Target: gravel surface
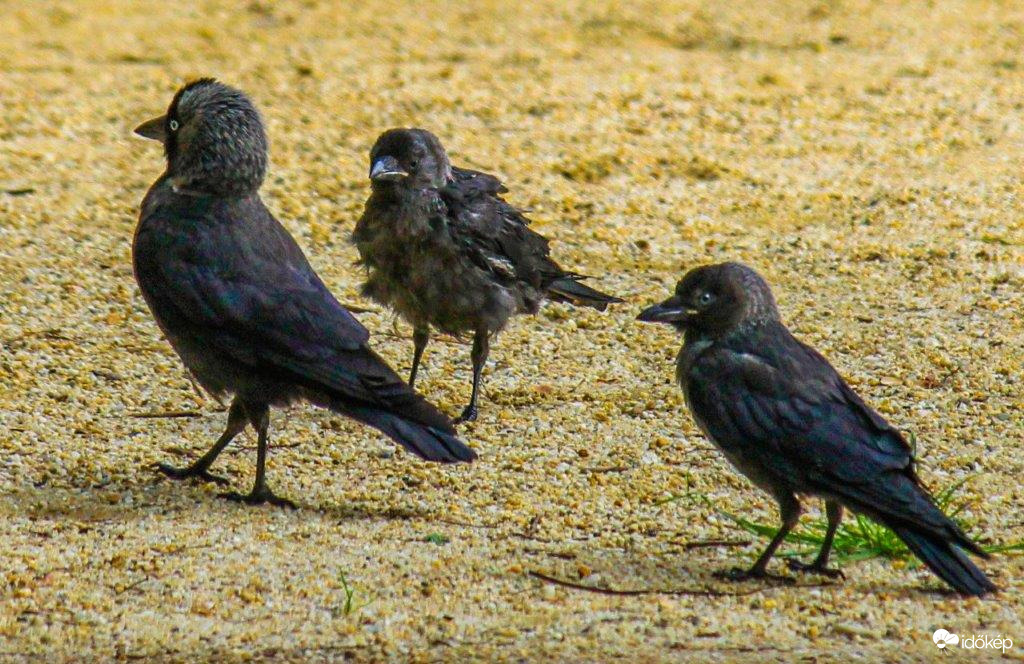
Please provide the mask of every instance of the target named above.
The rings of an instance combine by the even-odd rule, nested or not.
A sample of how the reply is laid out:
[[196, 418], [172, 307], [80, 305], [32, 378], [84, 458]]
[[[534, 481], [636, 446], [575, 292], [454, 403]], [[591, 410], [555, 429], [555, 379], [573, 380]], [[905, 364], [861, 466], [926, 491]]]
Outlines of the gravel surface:
[[[685, 269], [710, 261], [741, 259], [765, 273], [794, 332], [819, 348], [892, 423], [916, 434], [923, 478], [935, 489], [975, 475], [964, 491], [971, 534], [987, 545], [1024, 539], [1022, 348], [1024, 341], [1024, 224], [1019, 206], [1024, 140], [1024, 10], [1012, 2], [654, 2], [425, 3], [37, 1], [0, 1], [0, 505], [0, 661], [736, 661], [906, 661], [938, 656], [932, 631], [1008, 636], [1018, 642], [1007, 656], [1024, 660], [1022, 557], [998, 556], [981, 565], [1005, 591], [990, 600], [959, 600], [922, 568], [879, 559], [845, 563], [845, 582], [794, 588], [716, 581], [714, 570], [750, 562], [763, 545], [697, 501], [662, 502], [670, 495], [703, 492], [723, 508], [773, 523], [775, 505], [729, 469], [695, 428], [670, 377], [679, 340], [668, 329], [633, 322], [640, 307], [663, 297]], [[301, 504], [297, 511], [243, 507], [216, 498], [216, 488], [163, 481], [151, 464], [195, 458], [219, 435], [225, 416], [217, 403], [197, 395], [145, 308], [132, 277], [128, 252], [139, 200], [163, 167], [158, 147], [130, 135], [134, 125], [162, 111], [183, 80], [212, 74], [249, 92], [268, 120], [272, 166], [262, 194], [342, 301], [372, 308], [361, 316], [377, 348], [403, 372], [411, 361], [410, 329], [359, 297], [355, 251], [346, 241], [368, 192], [366, 153], [380, 130], [416, 124], [438, 133], [458, 163], [500, 174], [565, 265], [596, 276], [594, 286], [630, 300], [603, 313], [554, 305], [511, 324], [493, 348], [479, 421], [460, 428], [481, 456], [475, 465], [442, 468], [415, 460], [372, 430], [310, 406], [274, 414], [270, 486]], [[453, 414], [469, 398], [469, 346], [451, 338], [429, 346], [418, 387]], [[217, 462], [237, 490], [249, 489], [256, 457], [250, 431]], [[556, 585], [530, 572], [597, 587], [655, 592], [609, 596]]]

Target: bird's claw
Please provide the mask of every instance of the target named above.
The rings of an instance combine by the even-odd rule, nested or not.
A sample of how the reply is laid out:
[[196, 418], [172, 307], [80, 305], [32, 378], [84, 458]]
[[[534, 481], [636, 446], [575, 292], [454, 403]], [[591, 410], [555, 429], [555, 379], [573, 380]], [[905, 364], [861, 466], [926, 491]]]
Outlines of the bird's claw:
[[845, 579], [845, 574], [840, 569], [830, 568], [825, 565], [814, 562], [810, 563], [804, 563], [796, 559], [790, 559], [788, 562], [789, 569], [796, 572], [811, 573], [818, 574], [835, 579]]
[[713, 573], [714, 577], [728, 581], [739, 582], [754, 579], [761, 579], [785, 585], [792, 585], [796, 583], [796, 580], [787, 576], [770, 574], [762, 570], [735, 567], [724, 570], [720, 570]]
[[471, 422], [477, 420], [478, 412], [476, 405], [468, 405], [454, 421], [456, 424], [466, 422]]
[[268, 489], [264, 488], [261, 490], [255, 490], [247, 494], [232, 491], [219, 494], [219, 497], [235, 502], [244, 503], [250, 505], [260, 505], [268, 503], [280, 507], [286, 507], [292, 509], [297, 509], [297, 505], [293, 501], [280, 497], [276, 495]]
[[225, 485], [229, 484], [229, 480], [225, 478], [211, 473], [205, 469], [197, 469], [191, 466], [182, 468], [163, 463], [156, 463], [155, 468], [166, 476], [175, 480], [196, 479], [205, 482], [212, 482], [221, 485]]

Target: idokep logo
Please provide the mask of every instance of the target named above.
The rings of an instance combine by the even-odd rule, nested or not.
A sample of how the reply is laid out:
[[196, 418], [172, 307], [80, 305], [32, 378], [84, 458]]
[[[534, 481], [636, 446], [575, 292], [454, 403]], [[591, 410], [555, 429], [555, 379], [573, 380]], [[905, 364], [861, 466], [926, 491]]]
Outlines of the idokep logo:
[[976, 649], [1000, 649], [1004, 654], [1013, 647], [1013, 641], [1009, 638], [1005, 638], [1000, 635], [994, 637], [987, 635], [971, 635], [961, 639], [957, 634], [951, 633], [944, 629], [938, 629], [933, 633], [932, 640], [939, 649], [953, 648], [959, 644], [960, 648], [971, 650]]
[[949, 633], [946, 629], [939, 629], [934, 632], [932, 639], [933, 641], [939, 649], [944, 649], [948, 646], [955, 646], [959, 641], [958, 635]]

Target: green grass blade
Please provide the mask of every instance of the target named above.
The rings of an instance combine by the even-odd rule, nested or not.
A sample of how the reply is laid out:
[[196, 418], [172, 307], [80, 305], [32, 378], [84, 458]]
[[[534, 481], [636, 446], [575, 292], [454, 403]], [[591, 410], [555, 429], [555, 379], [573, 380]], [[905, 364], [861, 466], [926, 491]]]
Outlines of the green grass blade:
[[[919, 563], [906, 546], [891, 530], [861, 514], [854, 514], [852, 519], [848, 519], [838, 528], [833, 545], [834, 557], [840, 561], [858, 561], [878, 557], [909, 561], [908, 565], [915, 566]], [[739, 529], [760, 537], [772, 538], [780, 531], [777, 526], [757, 522], [718, 508], [706, 494], [694, 492], [680, 495], [673, 495], [656, 503], [662, 505], [682, 499], [686, 499], [703, 504], [711, 511], [731, 522]], [[783, 557], [803, 556], [815, 553], [823, 542], [828, 526], [826, 517], [822, 515], [801, 525], [800, 530], [788, 533], [784, 543], [802, 545], [798, 548], [782, 551], [778, 554]], [[935, 504], [966, 531], [970, 524], [957, 517], [971, 504], [961, 497], [961, 490], [978, 475], [969, 475], [945, 487], [935, 494]], [[1000, 554], [1024, 554], [1024, 540], [1015, 542], [983, 547], [986, 552]]]

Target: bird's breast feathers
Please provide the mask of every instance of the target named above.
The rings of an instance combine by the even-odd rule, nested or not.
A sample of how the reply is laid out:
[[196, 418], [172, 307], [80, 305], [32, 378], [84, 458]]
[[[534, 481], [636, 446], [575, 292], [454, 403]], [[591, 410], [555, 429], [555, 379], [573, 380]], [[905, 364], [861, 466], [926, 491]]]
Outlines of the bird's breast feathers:
[[367, 202], [363, 216], [357, 225], [356, 235], [369, 235], [386, 234], [395, 239], [421, 238], [447, 226], [447, 208], [436, 191], [422, 190], [407, 195], [384, 198], [373, 195]]
[[676, 378], [677, 382], [682, 388], [685, 396], [688, 391], [687, 386], [690, 376], [695, 364], [702, 354], [714, 345], [713, 341], [704, 339], [687, 342], [681, 349], [677, 357]]

